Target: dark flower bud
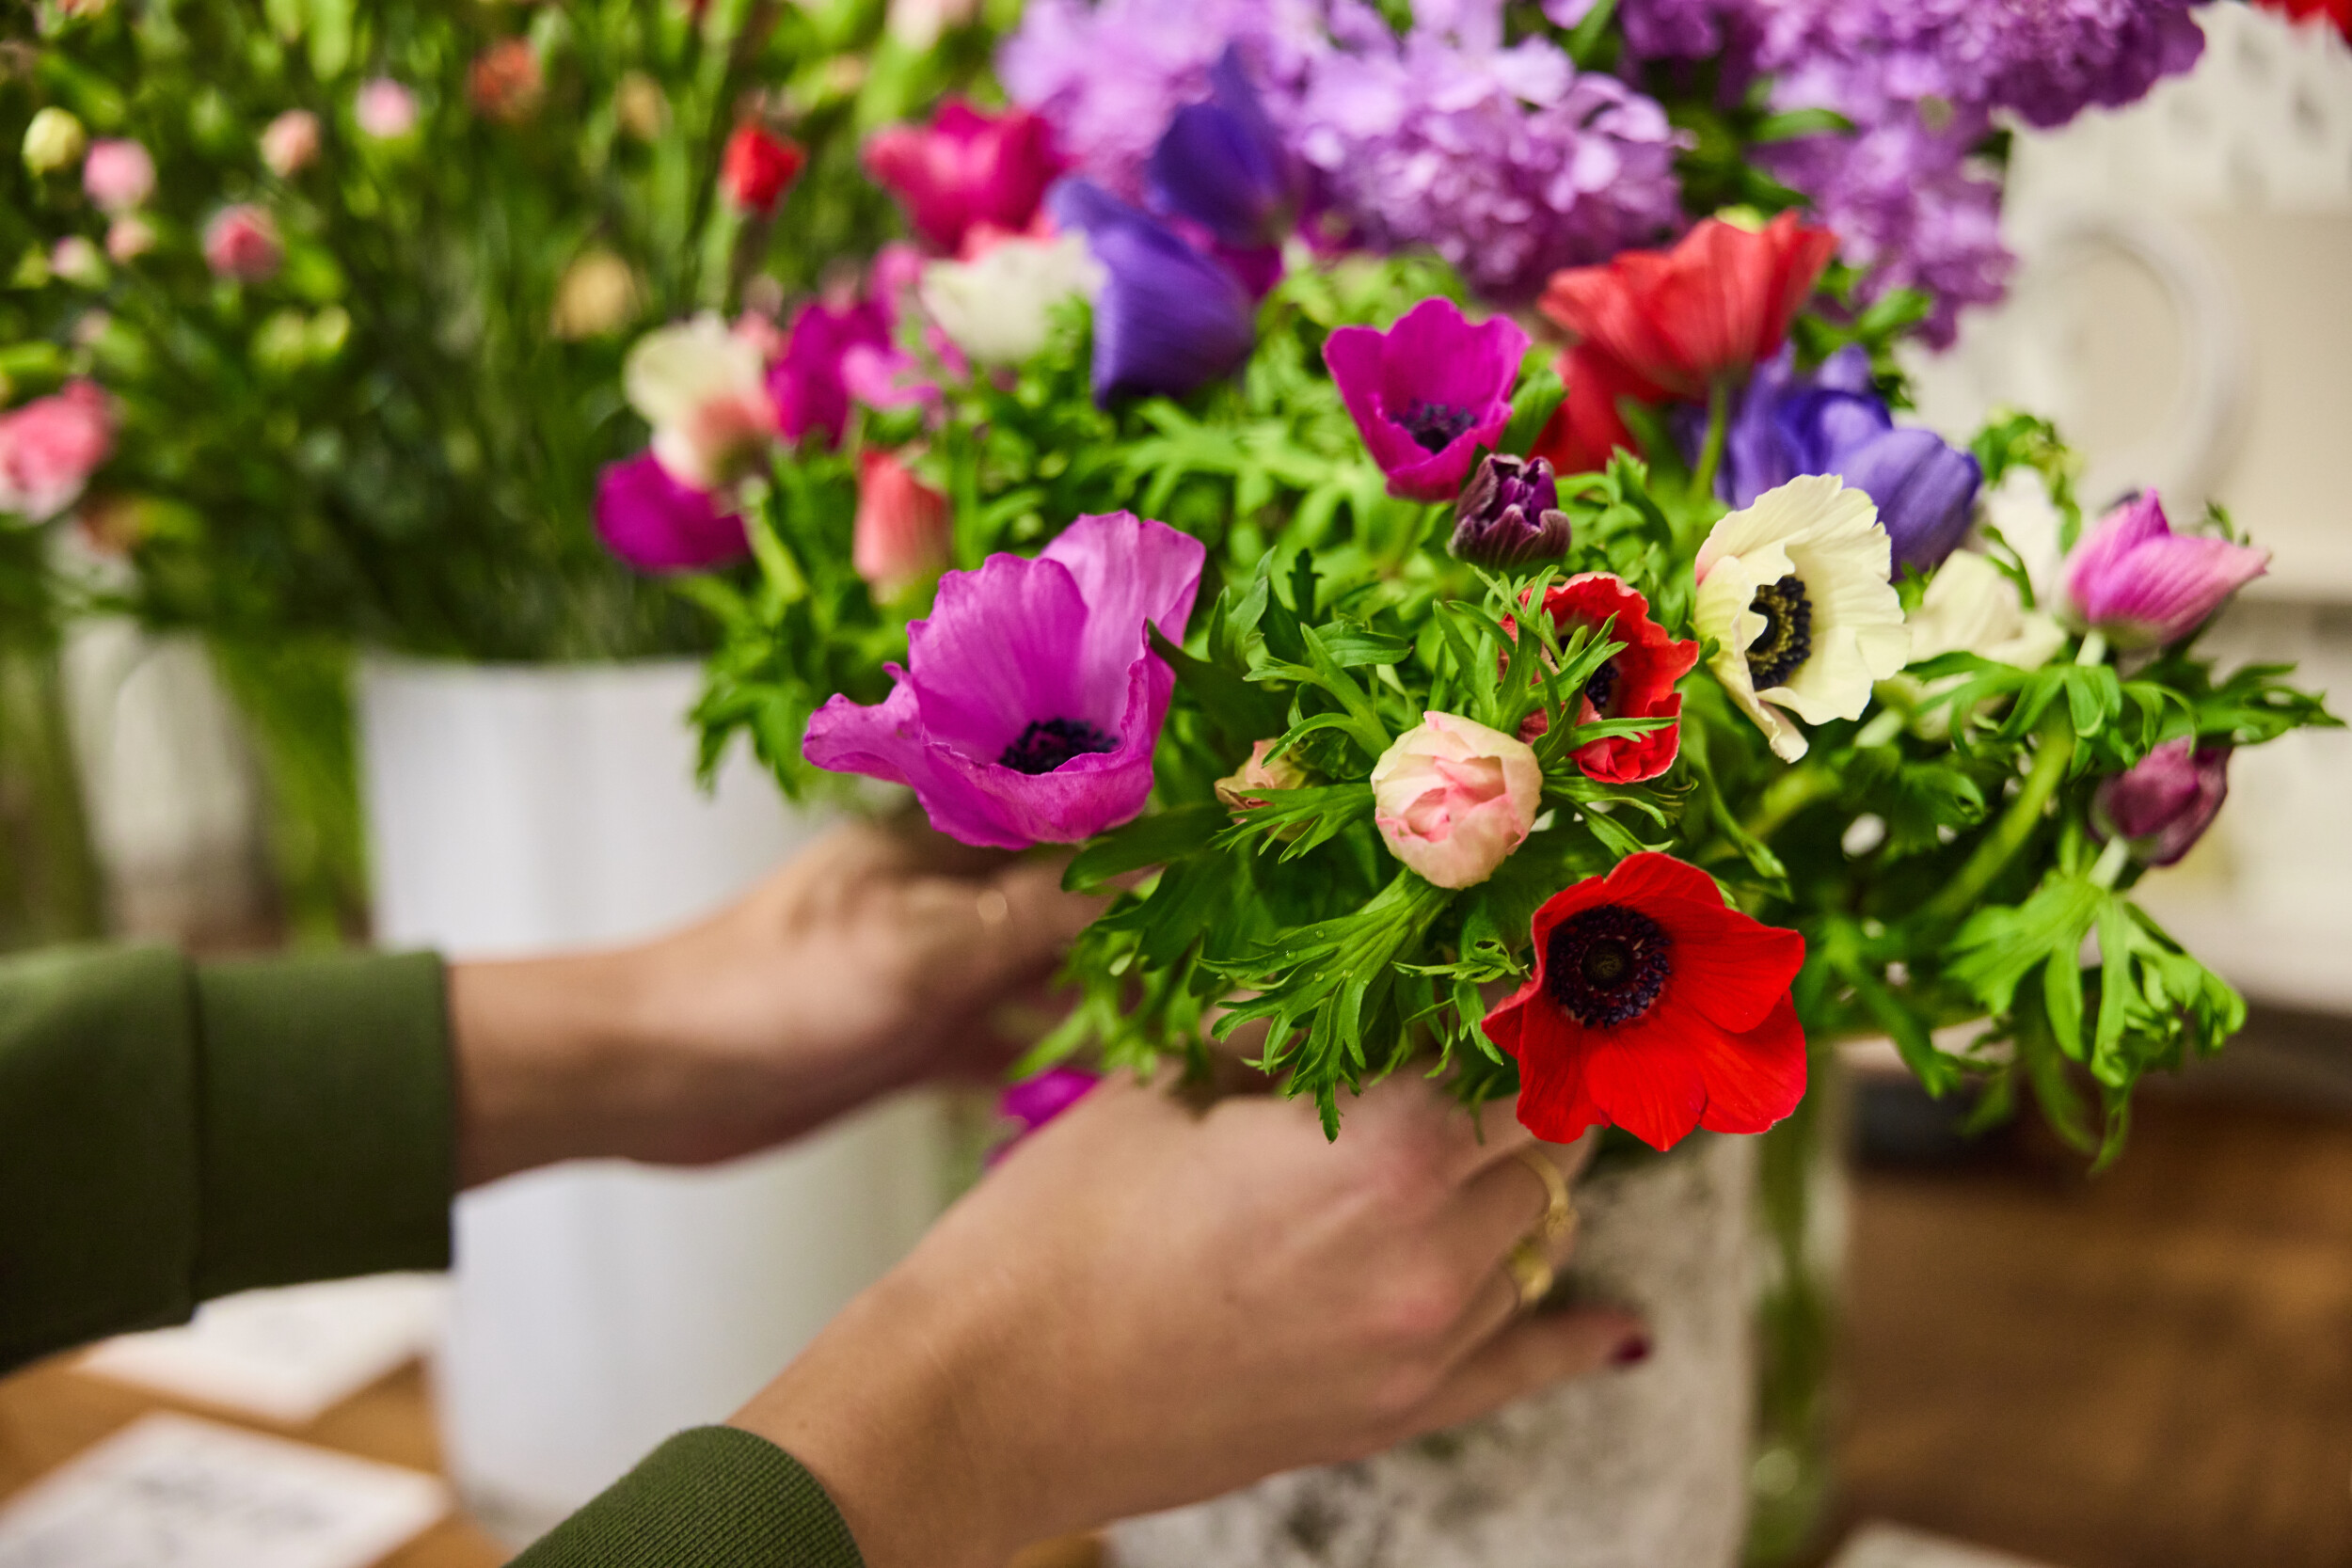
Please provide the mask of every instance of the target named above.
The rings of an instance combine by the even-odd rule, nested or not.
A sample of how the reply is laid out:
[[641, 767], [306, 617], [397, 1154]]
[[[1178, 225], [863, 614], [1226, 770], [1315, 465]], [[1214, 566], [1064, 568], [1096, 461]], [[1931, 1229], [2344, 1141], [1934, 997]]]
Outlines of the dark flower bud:
[[2150, 866], [2169, 866], [2183, 858], [2211, 824], [2226, 799], [2230, 746], [2195, 746], [2188, 738], [2180, 738], [2159, 745], [2125, 772], [2103, 780], [2093, 796], [2092, 825], [2102, 841], [2118, 836], [2129, 842], [2134, 858]]
[[1556, 483], [1550, 465], [1541, 458], [1523, 459], [1501, 454], [1487, 456], [1475, 471], [1456, 504], [1456, 523], [1449, 548], [1455, 558], [1479, 565], [1514, 566], [1564, 558], [1570, 543], [1570, 522], [1559, 506]]

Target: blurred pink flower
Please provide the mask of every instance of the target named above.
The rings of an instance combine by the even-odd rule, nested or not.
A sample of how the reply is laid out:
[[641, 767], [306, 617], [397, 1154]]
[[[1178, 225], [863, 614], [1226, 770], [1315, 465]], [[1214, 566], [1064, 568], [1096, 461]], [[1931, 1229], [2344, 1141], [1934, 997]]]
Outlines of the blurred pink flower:
[[2208, 829], [2227, 797], [2227, 770], [2233, 749], [2227, 745], [2198, 746], [2184, 736], [2157, 746], [2128, 770], [2102, 781], [2093, 796], [2092, 819], [2095, 833], [2103, 840], [2119, 836], [2128, 841], [2134, 858], [2150, 866], [2169, 866], [2183, 858]]
[[863, 155], [867, 173], [898, 198], [917, 234], [941, 252], [954, 256], [994, 236], [1025, 231], [1036, 222], [1044, 193], [1061, 169], [1046, 121], [1024, 109], [1010, 109], [991, 115], [952, 98], [941, 106], [929, 126], [891, 125], [872, 135]]
[[2173, 534], [2157, 495], [2150, 490], [2112, 511], [2086, 533], [2066, 564], [2067, 612], [2076, 626], [2103, 634], [2117, 649], [2143, 649], [2172, 643], [2202, 624], [2238, 588], [2267, 570], [2268, 553], [2217, 538]]
[[106, 138], [92, 143], [83, 165], [84, 191], [96, 205], [109, 214], [119, 214], [140, 205], [151, 195], [156, 182], [156, 171], [151, 156], [138, 141], [121, 138]]
[[274, 118], [258, 139], [262, 163], [280, 178], [290, 178], [314, 161], [321, 148], [321, 125], [316, 116], [306, 109], [290, 109]]
[[405, 135], [415, 127], [419, 114], [416, 99], [410, 89], [393, 79], [379, 76], [362, 85], [354, 100], [354, 119], [359, 129], [368, 135], [381, 140]]
[[684, 323], [671, 324], [644, 335], [631, 350], [624, 364], [624, 390], [632, 407], [652, 426], [652, 452], [679, 483], [710, 490], [737, 480], [777, 432], [776, 412], [764, 381], [762, 357], [756, 345], [729, 329], [715, 313], [706, 313]]
[[39, 522], [61, 513], [80, 496], [90, 475], [111, 452], [116, 422], [112, 400], [95, 382], [76, 377], [56, 394], [35, 400], [0, 417], [0, 511]]
[[526, 38], [506, 38], [487, 47], [470, 63], [468, 72], [469, 95], [476, 110], [486, 118], [512, 124], [527, 120], [536, 112], [544, 92], [545, 79], [539, 57]]
[[203, 252], [208, 264], [216, 276], [245, 282], [262, 281], [274, 276], [282, 264], [283, 251], [273, 218], [267, 211], [252, 204], [241, 203], [223, 208], [206, 226], [203, 236]]
[[869, 448], [860, 453], [858, 503], [853, 525], [853, 566], [880, 599], [889, 599], [945, 570], [951, 561], [952, 521], [947, 497], [920, 481], [898, 453]]
[[126, 263], [152, 248], [157, 239], [152, 225], [135, 213], [114, 218], [105, 236], [104, 245], [107, 256], [118, 263]]
[[1540, 767], [1527, 743], [1455, 715], [1430, 710], [1422, 724], [1395, 740], [1371, 772], [1377, 827], [1391, 851], [1409, 868], [1438, 887], [1459, 890], [1485, 881], [1528, 836], [1539, 807], [1542, 783]]
[[744, 557], [750, 548], [741, 516], [722, 511], [710, 492], [675, 479], [650, 452], [607, 466], [599, 475], [595, 512], [597, 533], [612, 551], [634, 569], [648, 573], [706, 570]]
[[104, 281], [106, 274], [104, 262], [98, 246], [87, 238], [79, 235], [69, 235], [58, 240], [53, 248], [49, 261], [50, 270], [55, 276], [78, 286], [94, 288]]

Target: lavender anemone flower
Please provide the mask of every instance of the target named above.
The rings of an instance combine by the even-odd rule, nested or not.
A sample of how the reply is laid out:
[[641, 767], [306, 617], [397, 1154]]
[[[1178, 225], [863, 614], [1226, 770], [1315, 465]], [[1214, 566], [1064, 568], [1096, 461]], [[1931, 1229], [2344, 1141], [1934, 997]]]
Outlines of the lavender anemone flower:
[[1556, 482], [1550, 465], [1543, 459], [1495, 454], [1485, 458], [1456, 504], [1456, 525], [1449, 547], [1455, 558], [1482, 565], [1514, 567], [1540, 561], [1564, 559], [1571, 540], [1570, 520], [1559, 507]]
[[2128, 842], [2133, 857], [2147, 866], [2169, 866], [2183, 858], [2206, 831], [2226, 800], [2228, 765], [2232, 749], [2226, 745], [2196, 746], [2185, 736], [2159, 745], [2125, 772], [2105, 779], [2094, 793], [2091, 815], [2094, 830], [2103, 842], [2119, 836]]
[[2171, 643], [2201, 625], [2238, 588], [2267, 570], [2268, 553], [2217, 538], [2173, 534], [2157, 495], [2150, 490], [2114, 509], [2087, 533], [2066, 563], [2065, 595], [2069, 619], [2122, 650], [2151, 648]]
[[1147, 188], [1156, 207], [1206, 228], [1221, 245], [1239, 249], [1279, 244], [1296, 209], [1300, 194], [1298, 173], [1244, 70], [1236, 49], [1230, 46], [1210, 71], [1210, 98], [1177, 108], [1146, 165]]
[[741, 516], [719, 512], [711, 493], [676, 480], [649, 451], [606, 467], [600, 473], [595, 505], [596, 529], [607, 546], [620, 559], [640, 572], [658, 573], [702, 570], [740, 559], [749, 554], [749, 545]]
[[1094, 309], [1092, 383], [1098, 404], [1126, 393], [1182, 396], [1233, 370], [1247, 357], [1254, 341], [1254, 309], [1232, 274], [1195, 249], [1168, 227], [1086, 180], [1065, 180], [1048, 193], [1048, 211], [1062, 229], [1082, 231], [1105, 277]]
[[803, 741], [803, 756], [816, 766], [911, 786], [935, 828], [967, 844], [1015, 849], [1041, 842], [1074, 843], [1131, 819], [1142, 810], [1152, 783], [1152, 759], [1172, 690], [1173, 673], [1150, 648], [1147, 626], [1181, 640], [1206, 555], [1201, 543], [1163, 524], [1120, 513], [1082, 516], [1034, 560], [998, 553], [975, 571], [951, 572], [942, 579], [931, 616], [910, 624], [907, 666], [886, 665], [897, 685], [883, 703], [866, 707], [836, 695], [811, 719]]
[[1452, 301], [1435, 295], [1415, 305], [1385, 333], [1367, 326], [1343, 326], [1329, 334], [1324, 355], [1342, 397], [1394, 496], [1423, 501], [1443, 500], [1458, 492], [1480, 446], [1492, 447], [1510, 420], [1510, 394], [1531, 340], [1509, 317], [1498, 315], [1473, 326]]

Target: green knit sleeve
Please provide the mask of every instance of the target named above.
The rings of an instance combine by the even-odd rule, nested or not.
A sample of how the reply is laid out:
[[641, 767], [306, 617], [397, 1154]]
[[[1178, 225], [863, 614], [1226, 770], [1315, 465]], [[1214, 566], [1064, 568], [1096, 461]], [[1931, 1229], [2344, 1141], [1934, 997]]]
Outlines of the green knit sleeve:
[[666, 1441], [628, 1474], [514, 1560], [509, 1568], [863, 1568], [861, 1556], [838, 1513], [818, 1481], [788, 1454], [756, 1435], [728, 1426], [691, 1429]]
[[446, 1266], [455, 1143], [442, 967], [431, 956], [302, 958], [198, 967], [163, 949], [64, 949], [0, 959], [0, 1370], [107, 1334], [184, 1321], [203, 1298], [250, 1287], [371, 1272]]

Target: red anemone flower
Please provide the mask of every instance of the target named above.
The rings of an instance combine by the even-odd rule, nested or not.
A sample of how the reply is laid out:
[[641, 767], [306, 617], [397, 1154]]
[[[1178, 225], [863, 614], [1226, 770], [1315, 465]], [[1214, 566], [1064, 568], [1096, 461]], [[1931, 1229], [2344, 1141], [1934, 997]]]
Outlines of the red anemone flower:
[[[1678, 750], [1678, 721], [1683, 700], [1676, 686], [1697, 664], [1699, 642], [1675, 639], [1650, 619], [1646, 598], [1613, 574], [1585, 572], [1549, 588], [1544, 604], [1562, 638], [1581, 626], [1597, 636], [1613, 616], [1609, 640], [1625, 645], [1585, 684], [1577, 722], [1590, 723], [1606, 719], [1665, 718], [1676, 721], [1637, 735], [1603, 737], [1578, 748], [1573, 758], [1585, 775], [1603, 784], [1629, 784], [1659, 777], [1672, 766]], [[1530, 720], [1535, 735], [1548, 728], [1548, 718], [1539, 712]]]
[[723, 147], [720, 181], [724, 196], [740, 212], [769, 215], [803, 168], [806, 154], [795, 141], [776, 135], [755, 123], [747, 121], [738, 125]]
[[1717, 383], [1739, 377], [1780, 349], [1793, 319], [1836, 248], [1836, 236], [1786, 212], [1758, 231], [1715, 218], [1703, 219], [1669, 250], [1625, 251], [1606, 263], [1555, 272], [1537, 307], [1543, 313], [1603, 352], [1626, 370], [1675, 397], [1703, 401]]
[[1725, 1133], [1760, 1133], [1794, 1111], [1806, 1086], [1805, 1041], [1788, 990], [1804, 962], [1804, 940], [1797, 932], [1766, 927], [1727, 907], [1714, 880], [1700, 869], [1661, 853], [1628, 856], [1605, 878], [1590, 878], [1552, 896], [1533, 918], [1534, 970], [1528, 982], [1483, 1021], [1487, 1037], [1518, 1061], [1521, 1079], [1518, 1118], [1541, 1139], [1566, 1143], [1593, 1125], [1616, 1125], [1662, 1151], [1698, 1127]]
[[1618, 409], [1618, 399], [1628, 397], [1645, 404], [1663, 401], [1667, 395], [1592, 343], [1579, 343], [1562, 356], [1557, 367], [1565, 387], [1565, 399], [1534, 441], [1530, 455], [1545, 458], [1559, 475], [1603, 470], [1617, 449], [1639, 456], [1640, 448]]

